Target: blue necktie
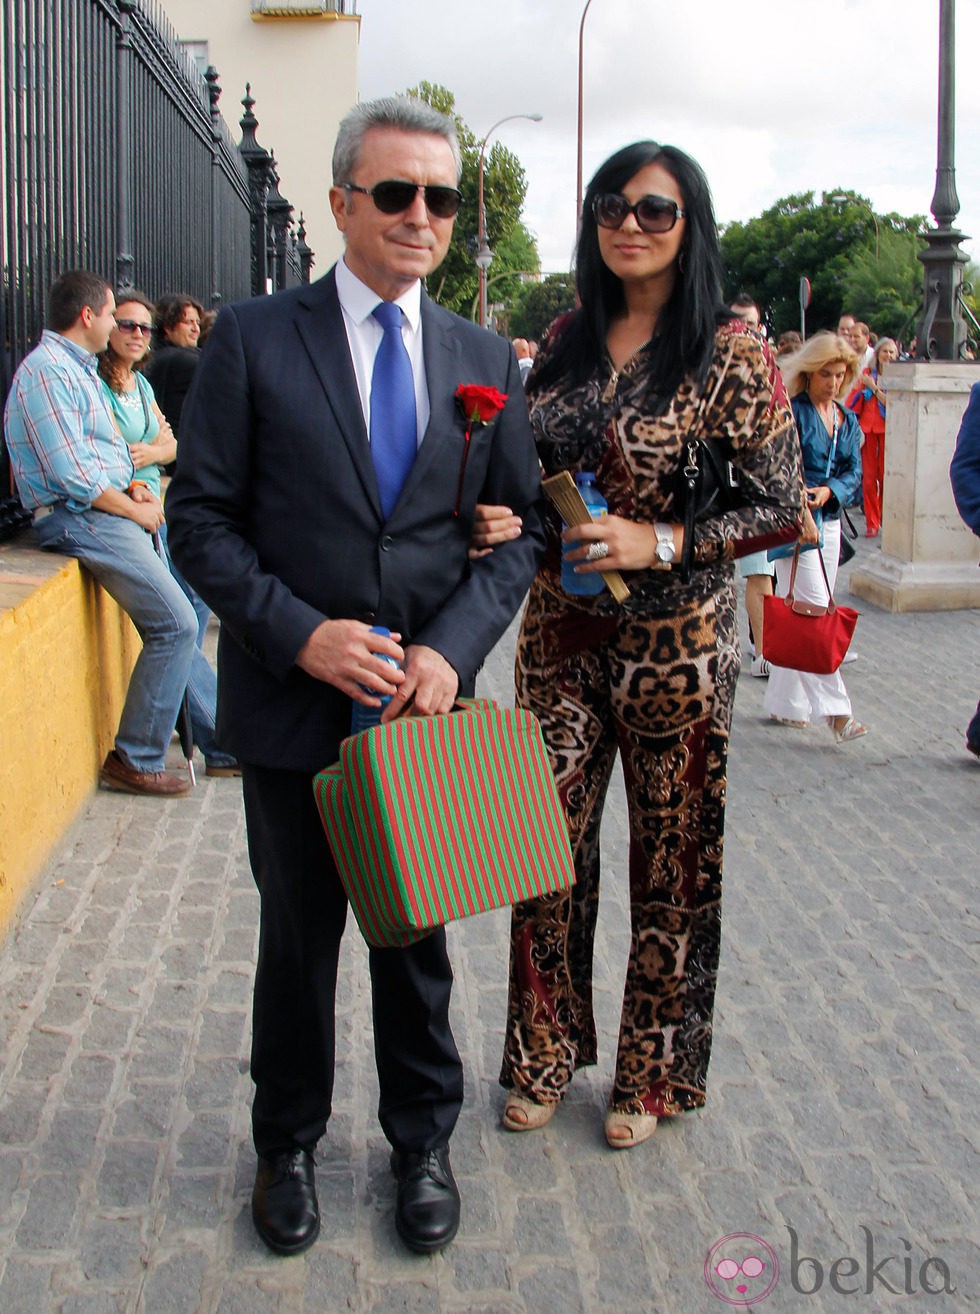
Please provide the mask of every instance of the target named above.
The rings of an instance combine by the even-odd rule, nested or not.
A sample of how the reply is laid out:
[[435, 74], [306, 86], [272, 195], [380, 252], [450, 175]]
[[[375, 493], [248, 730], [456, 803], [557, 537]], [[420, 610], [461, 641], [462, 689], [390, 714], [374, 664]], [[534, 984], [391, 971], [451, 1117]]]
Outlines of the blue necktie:
[[411, 364], [402, 336], [402, 310], [392, 302], [380, 302], [372, 313], [383, 328], [384, 334], [375, 359], [372, 378], [370, 406], [370, 442], [384, 516], [388, 519], [417, 455], [417, 419], [414, 381]]

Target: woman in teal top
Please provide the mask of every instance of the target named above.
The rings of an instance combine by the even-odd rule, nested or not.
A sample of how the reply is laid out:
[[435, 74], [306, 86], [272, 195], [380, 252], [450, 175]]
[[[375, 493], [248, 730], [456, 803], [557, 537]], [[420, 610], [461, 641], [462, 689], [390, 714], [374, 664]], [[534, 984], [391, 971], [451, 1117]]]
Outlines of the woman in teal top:
[[[157, 497], [161, 496], [161, 466], [173, 460], [176, 454], [177, 444], [169, 424], [159, 411], [151, 387], [145, 378], [134, 369], [127, 372], [132, 385], [117, 393], [109, 381], [103, 378], [103, 385], [119, 431], [129, 446], [136, 470], [136, 479], [144, 481]], [[110, 346], [114, 335], [120, 330], [114, 330], [110, 337]]]
[[[139, 370], [149, 352], [154, 306], [143, 294], [129, 289], [116, 297], [115, 323], [106, 350], [100, 354], [98, 366], [106, 396], [120, 433], [129, 446], [138, 479], [143, 481], [159, 498], [161, 494], [161, 466], [176, 459], [177, 443], [170, 426], [157, 404], [151, 387]], [[198, 647], [193, 658], [187, 689], [194, 742], [205, 757], [206, 774], [224, 776], [241, 774], [235, 759], [221, 750], [215, 740], [217, 679], [200, 646], [208, 617], [203, 605], [170, 562], [165, 525], [159, 531], [160, 549], [171, 571], [195, 607], [199, 620]]]

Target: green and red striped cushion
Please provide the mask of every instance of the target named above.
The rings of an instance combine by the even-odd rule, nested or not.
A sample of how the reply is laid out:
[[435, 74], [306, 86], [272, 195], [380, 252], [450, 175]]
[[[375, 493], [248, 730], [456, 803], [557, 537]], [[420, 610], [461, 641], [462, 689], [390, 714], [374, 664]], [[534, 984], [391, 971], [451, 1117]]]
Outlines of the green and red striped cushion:
[[358, 923], [369, 945], [407, 945], [445, 922], [572, 886], [574, 874], [566, 824], [539, 725], [532, 713], [471, 701], [460, 710], [444, 716], [404, 718], [342, 741], [340, 763], [316, 775], [314, 788], [325, 830]]

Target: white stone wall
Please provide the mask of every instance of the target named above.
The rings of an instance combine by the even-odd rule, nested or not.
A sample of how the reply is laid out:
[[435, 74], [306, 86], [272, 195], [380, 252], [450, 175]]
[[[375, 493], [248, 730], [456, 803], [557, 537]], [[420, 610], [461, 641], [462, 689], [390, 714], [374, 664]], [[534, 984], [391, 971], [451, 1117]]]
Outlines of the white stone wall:
[[222, 95], [219, 106], [237, 141], [246, 82], [251, 84], [259, 143], [274, 154], [279, 166], [281, 192], [295, 208], [294, 220], [304, 213], [308, 242], [316, 257], [313, 278], [325, 272], [343, 251], [342, 242], [329, 208], [330, 160], [339, 119], [358, 100], [358, 58], [359, 18], [353, 16], [286, 17], [253, 19], [250, 0], [160, 0], [180, 39], [207, 42], [208, 59], [218, 70]]

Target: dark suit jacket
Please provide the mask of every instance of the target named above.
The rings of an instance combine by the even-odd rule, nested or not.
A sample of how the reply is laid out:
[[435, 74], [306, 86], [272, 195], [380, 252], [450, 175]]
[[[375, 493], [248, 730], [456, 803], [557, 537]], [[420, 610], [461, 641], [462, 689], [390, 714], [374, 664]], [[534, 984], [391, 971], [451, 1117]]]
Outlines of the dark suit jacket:
[[[350, 699], [295, 667], [295, 657], [323, 618], [355, 618], [402, 633], [402, 644], [422, 643], [440, 652], [456, 669], [464, 691], [518, 608], [533, 575], [543, 543], [539, 471], [517, 365], [510, 344], [422, 299], [423, 340], [431, 417], [414, 466], [390, 519], [384, 521], [333, 271], [316, 284], [224, 308], [209, 337], [182, 419], [179, 468], [166, 500], [170, 547], [179, 568], [221, 620], [218, 734], [223, 746], [247, 763], [314, 771], [335, 759], [339, 740], [349, 732]], [[472, 563], [466, 558], [476, 501], [508, 505], [525, 518], [523, 537]], [[463, 461], [465, 425], [453, 396], [460, 383], [495, 386], [510, 399], [489, 426], [473, 428], [458, 517], [453, 515]]]
[[975, 534], [980, 535], [980, 383], [972, 385], [969, 401], [962, 420], [950, 469], [951, 485], [958, 510], [963, 520]]

